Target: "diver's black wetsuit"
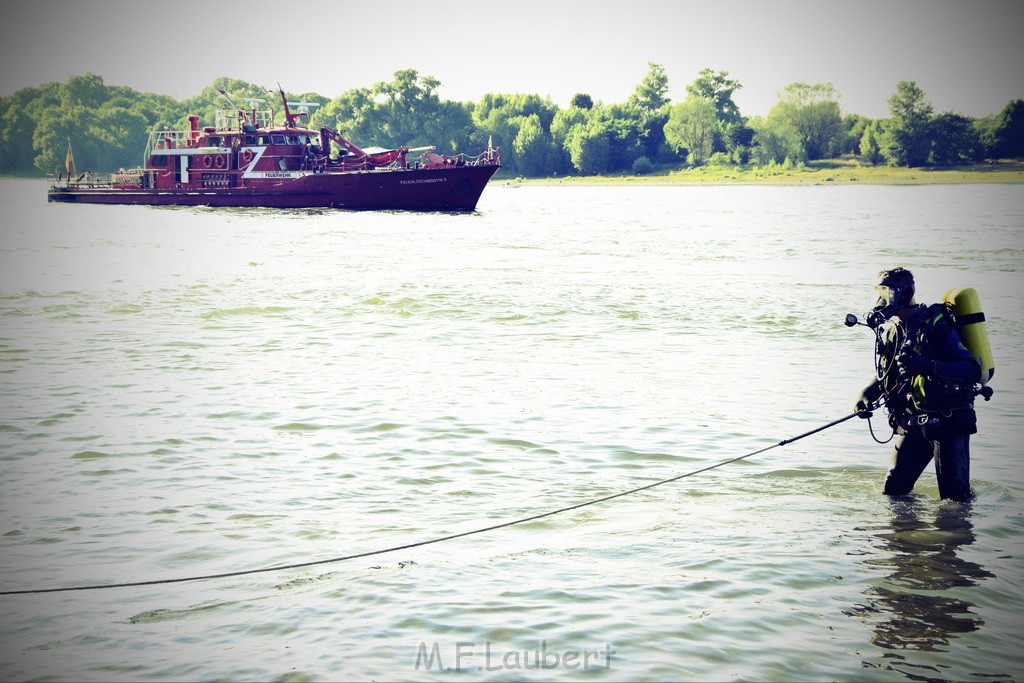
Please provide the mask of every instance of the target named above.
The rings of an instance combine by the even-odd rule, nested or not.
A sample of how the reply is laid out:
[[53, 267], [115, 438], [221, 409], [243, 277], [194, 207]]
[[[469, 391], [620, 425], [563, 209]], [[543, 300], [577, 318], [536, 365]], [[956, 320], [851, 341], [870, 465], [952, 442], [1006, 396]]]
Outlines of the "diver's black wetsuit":
[[[890, 414], [890, 422], [897, 434], [889, 471], [884, 484], [884, 494], [905, 495], [909, 493], [930, 460], [934, 458], [940, 498], [962, 500], [972, 496], [969, 481], [969, 435], [976, 432], [976, 419], [973, 407], [973, 386], [981, 377], [980, 364], [961, 341], [950, 319], [941, 306], [917, 305], [905, 321], [890, 321], [901, 328], [893, 337], [894, 343], [879, 346], [881, 377], [864, 390], [862, 400], [872, 401], [884, 395]], [[903, 353], [913, 356], [905, 372], [897, 373], [897, 360]]]

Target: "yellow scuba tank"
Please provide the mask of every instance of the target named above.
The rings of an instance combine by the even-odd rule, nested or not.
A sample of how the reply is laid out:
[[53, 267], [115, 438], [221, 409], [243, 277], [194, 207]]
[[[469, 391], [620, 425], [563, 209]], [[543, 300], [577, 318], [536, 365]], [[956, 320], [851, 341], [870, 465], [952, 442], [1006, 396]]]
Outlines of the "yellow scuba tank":
[[986, 385], [994, 375], [994, 362], [984, 317], [979, 298], [975, 289], [967, 287], [948, 291], [943, 298], [943, 302], [952, 308], [955, 315], [957, 329], [962, 342], [980, 363], [982, 369], [981, 384]]

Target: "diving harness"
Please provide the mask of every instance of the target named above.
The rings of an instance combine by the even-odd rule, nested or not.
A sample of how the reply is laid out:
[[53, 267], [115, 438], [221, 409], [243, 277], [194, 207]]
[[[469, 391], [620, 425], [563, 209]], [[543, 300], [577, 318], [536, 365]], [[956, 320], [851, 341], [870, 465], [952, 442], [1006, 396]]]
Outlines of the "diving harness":
[[[982, 369], [981, 381], [976, 383], [950, 382], [941, 384], [944, 393], [969, 407], [979, 394], [988, 402], [995, 392], [986, 384], [994, 373], [994, 364], [976, 292], [971, 288], [948, 291], [943, 302], [926, 308], [905, 328], [880, 311], [878, 307], [865, 316], [867, 322], [862, 322], [852, 313], [846, 315], [845, 324], [849, 327], [860, 325], [870, 328], [875, 334], [874, 356], [876, 387], [879, 393], [860, 411], [860, 416], [867, 419], [872, 438], [878, 443], [889, 443], [900, 427], [907, 428], [915, 422], [925, 430], [938, 427], [943, 418], [950, 418], [958, 408], [945, 407], [933, 409], [926, 407], [925, 376], [908, 373], [899, 361], [922, 346], [925, 326], [941, 317], [946, 317], [960, 335], [964, 344], [978, 361]], [[875, 411], [885, 406], [892, 434], [883, 441], [875, 435], [870, 419]], [[937, 387], [930, 385], [933, 393]]]

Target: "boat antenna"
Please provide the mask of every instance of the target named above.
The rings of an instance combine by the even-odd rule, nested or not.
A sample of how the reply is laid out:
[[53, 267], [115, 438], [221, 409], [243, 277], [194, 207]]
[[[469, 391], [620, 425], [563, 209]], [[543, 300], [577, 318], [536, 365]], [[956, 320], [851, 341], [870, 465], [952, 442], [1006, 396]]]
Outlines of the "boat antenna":
[[218, 88], [218, 91], [227, 99], [229, 103], [237, 111], [238, 107], [232, 99], [230, 95], [222, 88]]

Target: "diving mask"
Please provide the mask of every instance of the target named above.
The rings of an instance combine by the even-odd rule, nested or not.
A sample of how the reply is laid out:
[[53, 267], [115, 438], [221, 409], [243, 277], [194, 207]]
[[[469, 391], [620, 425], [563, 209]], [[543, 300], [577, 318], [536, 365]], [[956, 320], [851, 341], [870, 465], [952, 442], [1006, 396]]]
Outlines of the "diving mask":
[[867, 317], [866, 323], [872, 328], [876, 328], [897, 313], [900, 308], [904, 303], [901, 289], [881, 284], [875, 287], [878, 297], [875, 306]]

